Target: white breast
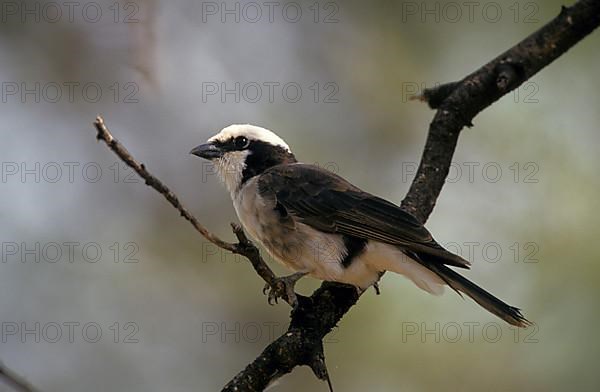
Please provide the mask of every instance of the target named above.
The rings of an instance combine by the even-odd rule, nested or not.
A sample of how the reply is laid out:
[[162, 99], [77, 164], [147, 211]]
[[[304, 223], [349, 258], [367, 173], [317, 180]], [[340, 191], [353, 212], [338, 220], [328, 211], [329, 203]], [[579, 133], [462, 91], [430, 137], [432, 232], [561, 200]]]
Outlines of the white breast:
[[302, 223], [295, 218], [282, 220], [275, 208], [274, 202], [263, 198], [258, 194], [257, 179], [252, 177], [239, 191], [232, 193], [233, 203], [237, 214], [243, 226], [250, 236], [262, 245], [274, 259], [294, 271], [303, 271], [318, 279], [348, 283], [364, 288], [370, 286], [377, 278], [377, 272], [362, 263], [352, 263], [347, 269], [340, 264], [345, 255], [346, 250], [341, 235], [324, 233]]
[[365, 290], [378, 280], [380, 271], [389, 270], [406, 276], [422, 289], [436, 295], [442, 294], [444, 282], [432, 272], [407, 256], [395, 246], [374, 241], [369, 241], [364, 251], [353, 260], [347, 268], [340, 264], [346, 254], [346, 249], [341, 235], [324, 233], [302, 223], [296, 218], [282, 219], [275, 209], [274, 201], [262, 198], [258, 192], [256, 177], [247, 181], [242, 188], [232, 194], [233, 203], [238, 217], [247, 233], [264, 248], [277, 261], [292, 270], [307, 272], [317, 279], [351, 284]]

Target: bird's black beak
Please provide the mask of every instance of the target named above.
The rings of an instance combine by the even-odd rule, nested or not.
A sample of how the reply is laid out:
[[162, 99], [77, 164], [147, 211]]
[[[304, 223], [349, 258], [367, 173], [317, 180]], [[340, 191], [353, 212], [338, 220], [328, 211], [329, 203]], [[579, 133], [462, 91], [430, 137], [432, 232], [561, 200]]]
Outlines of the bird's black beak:
[[197, 146], [190, 151], [190, 154], [196, 155], [196, 156], [210, 160], [222, 157], [224, 152], [220, 148], [215, 145], [211, 143], [208, 143]]

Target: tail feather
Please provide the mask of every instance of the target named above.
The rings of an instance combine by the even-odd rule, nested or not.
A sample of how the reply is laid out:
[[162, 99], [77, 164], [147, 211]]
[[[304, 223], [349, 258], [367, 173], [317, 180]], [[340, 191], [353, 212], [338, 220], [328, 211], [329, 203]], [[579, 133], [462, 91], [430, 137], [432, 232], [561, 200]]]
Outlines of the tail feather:
[[522, 314], [520, 309], [509, 305], [494, 296], [490, 293], [438, 261], [431, 260], [432, 256], [428, 255], [420, 254], [418, 260], [425, 266], [436, 274], [449, 286], [458, 293], [464, 293], [484, 308], [510, 324], [520, 327], [526, 327], [532, 324]]

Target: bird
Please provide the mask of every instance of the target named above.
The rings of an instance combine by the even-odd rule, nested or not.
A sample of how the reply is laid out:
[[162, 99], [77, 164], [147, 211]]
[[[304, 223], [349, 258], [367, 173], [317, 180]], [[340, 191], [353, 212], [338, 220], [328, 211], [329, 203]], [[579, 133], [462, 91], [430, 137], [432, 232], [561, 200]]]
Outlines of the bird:
[[377, 282], [384, 272], [389, 271], [403, 275], [421, 289], [435, 295], [441, 295], [447, 285], [460, 295], [465, 294], [488, 311], [514, 326], [525, 327], [531, 324], [522, 314], [520, 309], [509, 305], [456, 272], [453, 268], [469, 269], [470, 262], [442, 247], [420, 221], [394, 203], [362, 190], [331, 171], [316, 165], [299, 162], [287, 143], [275, 133], [265, 128], [248, 124], [234, 124], [224, 128], [204, 143], [193, 148], [189, 153], [213, 162], [218, 176], [229, 192], [238, 218], [246, 232], [267, 251], [272, 258], [292, 271], [291, 275], [276, 278], [284, 288], [281, 294], [266, 286], [269, 291], [269, 302], [285, 295], [294, 307], [298, 302], [294, 287], [298, 280], [307, 275], [322, 280], [352, 285], [361, 293], [372, 286], [378, 290]]

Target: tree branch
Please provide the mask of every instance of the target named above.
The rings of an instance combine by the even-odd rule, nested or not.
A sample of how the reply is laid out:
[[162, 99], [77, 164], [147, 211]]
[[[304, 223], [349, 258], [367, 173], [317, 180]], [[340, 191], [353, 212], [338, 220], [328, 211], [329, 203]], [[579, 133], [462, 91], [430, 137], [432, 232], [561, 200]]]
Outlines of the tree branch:
[[401, 205], [424, 223], [431, 212], [447, 176], [460, 131], [465, 126], [472, 126], [471, 121], [480, 112], [506, 94], [519, 86], [557, 58], [594, 30], [600, 23], [600, 2], [596, 0], [583, 0], [568, 8], [562, 7], [560, 14], [554, 19], [513, 47], [460, 81], [446, 84], [425, 90], [421, 98], [429, 103], [432, 108], [438, 109], [431, 124], [420, 165], [415, 178]]
[[[119, 141], [115, 139], [106, 126], [102, 117], [98, 116], [94, 124], [97, 131], [97, 139], [105, 142], [109, 148], [141, 177], [145, 180], [145, 184], [153, 188], [164, 196], [170, 204], [178, 210], [181, 216], [191, 223], [196, 230], [209, 241], [219, 247], [230, 252], [244, 256], [249, 260], [257, 273], [268, 284], [275, 289], [277, 283], [275, 275], [267, 264], [263, 260], [257, 247], [251, 242], [248, 239], [239, 225], [232, 223], [232, 229], [238, 240], [238, 243], [229, 243], [224, 241], [206, 229], [182, 204], [174, 193], [163, 183], [149, 172], [143, 163], [139, 163]], [[284, 295], [284, 299], [289, 303], [289, 299]]]
[[[515, 46], [460, 81], [446, 84], [425, 91], [420, 98], [437, 111], [431, 123], [423, 154], [417, 173], [400, 207], [416, 216], [421, 222], [425, 222], [432, 211], [447, 176], [460, 132], [464, 126], [472, 126], [471, 121], [477, 114], [507, 93], [514, 89], [557, 58], [595, 29], [600, 23], [600, 0], [582, 0], [569, 8], [563, 7], [558, 16]], [[299, 306], [292, 311], [290, 325], [286, 333], [267, 346], [260, 355], [225, 386], [223, 391], [262, 391], [272, 382], [299, 365], [308, 365], [318, 378], [329, 381], [323, 349], [322, 340], [358, 300], [359, 295], [354, 287], [325, 281], [310, 297], [298, 296]], [[196, 230], [215, 245], [248, 258], [257, 272], [273, 288], [275, 284], [275, 275], [260, 256], [258, 249], [246, 237], [239, 225], [231, 225], [238, 240], [237, 244], [225, 242], [210, 232], [191, 214], [184, 208], [175, 195], [161, 182], [147, 171], [144, 165], [137, 162], [125, 148], [110, 133], [99, 116], [94, 124], [98, 133], [97, 138], [106, 142], [109, 148], [131, 167], [152, 187], [164, 196]]]
[[[402, 208], [416, 216], [421, 222], [425, 222], [432, 211], [447, 176], [460, 132], [464, 126], [472, 126], [471, 121], [477, 114], [507, 93], [511, 91], [549, 64], [595, 29], [600, 23], [600, 0], [583, 0], [568, 8], [563, 7], [559, 15], [547, 24], [513, 47], [459, 82], [448, 83], [425, 91], [422, 99], [428, 102], [432, 108], [438, 109], [430, 126], [425, 147], [417, 173], [406, 196], [401, 204]], [[326, 282], [309, 298], [305, 298], [298, 309], [292, 312], [292, 319], [287, 332], [272, 343], [249, 365], [224, 387], [223, 391], [262, 391], [274, 380], [291, 371], [295, 365], [310, 365], [314, 362], [310, 357], [322, 357], [322, 340], [358, 300], [357, 291], [343, 285]]]

